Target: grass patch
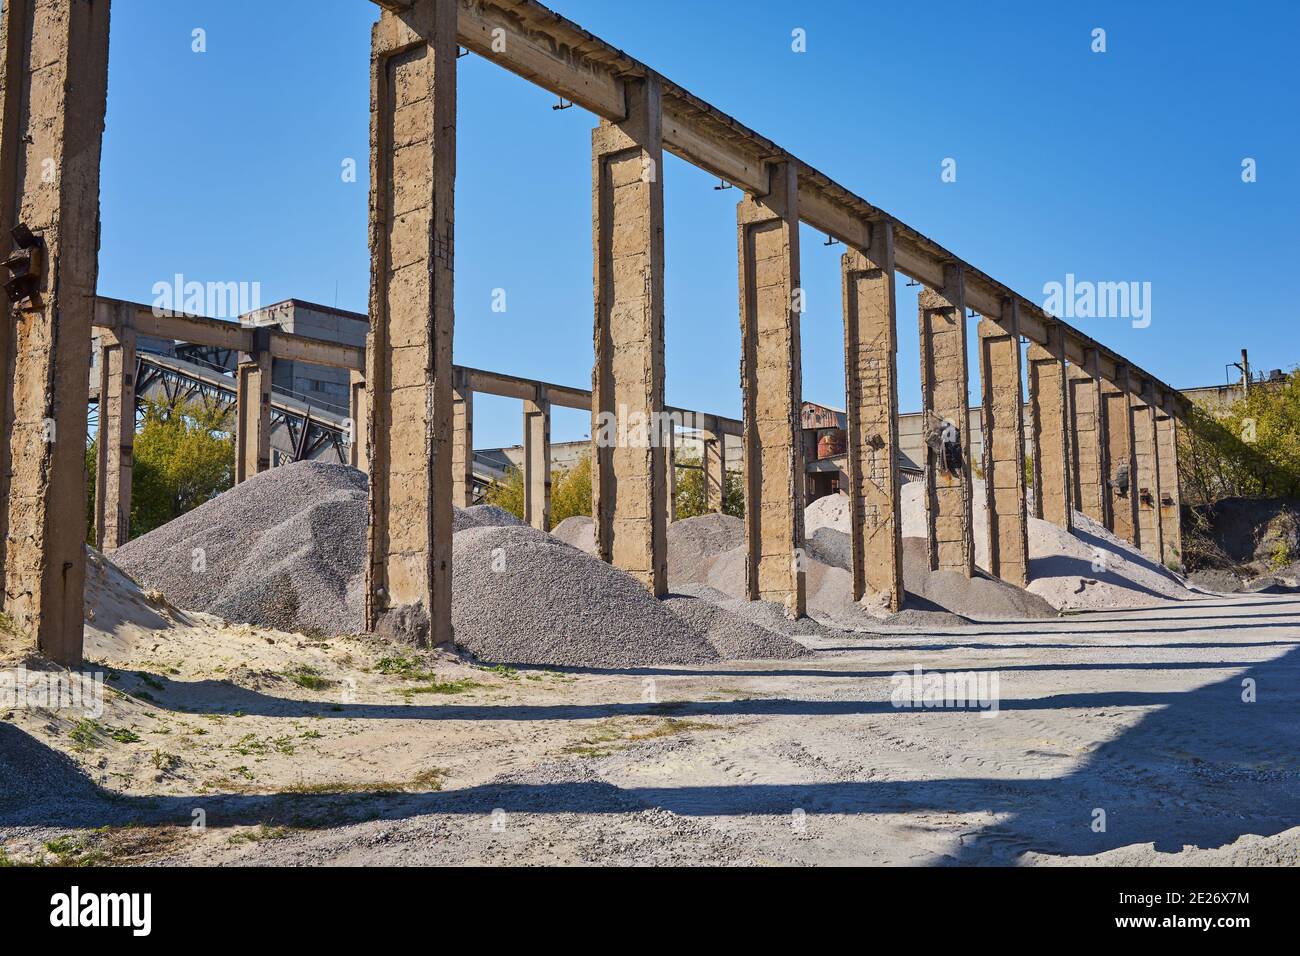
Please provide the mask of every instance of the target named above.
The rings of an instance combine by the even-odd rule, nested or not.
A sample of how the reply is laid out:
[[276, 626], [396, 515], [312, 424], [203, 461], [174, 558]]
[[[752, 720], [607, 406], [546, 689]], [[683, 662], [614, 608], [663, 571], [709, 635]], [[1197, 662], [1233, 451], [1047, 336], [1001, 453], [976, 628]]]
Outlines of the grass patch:
[[326, 678], [322, 675], [318, 668], [308, 665], [299, 665], [284, 672], [283, 676], [299, 686], [311, 690], [322, 690], [334, 686], [336, 682]]
[[236, 845], [244, 843], [256, 843], [283, 839], [292, 834], [293, 829], [283, 826], [274, 826], [263, 823], [256, 828], [235, 834], [229, 837], [227, 842], [232, 845]]
[[651, 724], [641, 720], [629, 728], [615, 719], [596, 725], [594, 731], [576, 743], [565, 746], [562, 752], [574, 756], [589, 758], [603, 757], [624, 749], [635, 743], [698, 731], [723, 729], [723, 725], [706, 722], [672, 718], [664, 718], [656, 721], [651, 717]]
[[450, 695], [457, 694], [484, 686], [469, 679], [441, 682], [436, 680], [423, 685], [399, 689], [394, 692], [401, 694], [409, 699], [411, 696], [427, 694], [442, 695]]
[[485, 672], [494, 674], [510, 680], [519, 680], [519, 672], [515, 669], [503, 664], [499, 664], [491, 667], [485, 666], [476, 666], [476, 669]]

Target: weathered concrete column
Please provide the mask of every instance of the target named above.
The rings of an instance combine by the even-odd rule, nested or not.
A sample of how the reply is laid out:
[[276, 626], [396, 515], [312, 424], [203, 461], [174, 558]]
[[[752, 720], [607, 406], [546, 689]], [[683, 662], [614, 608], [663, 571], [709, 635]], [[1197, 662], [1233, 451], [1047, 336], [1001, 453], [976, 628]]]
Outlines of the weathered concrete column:
[[595, 294], [592, 454], [593, 511], [597, 549], [602, 558], [640, 579], [656, 597], [667, 592], [666, 497], [662, 490], [664, 450], [661, 445], [659, 424], [664, 404], [664, 300], [662, 104], [658, 79], [627, 82], [628, 119], [617, 124], [604, 121], [593, 132], [593, 237]]
[[366, 625], [422, 644], [443, 645], [451, 643], [452, 470], [451, 466], [454, 209], [456, 124], [457, 0], [417, 0], [408, 12], [396, 14], [385, 8], [372, 34], [370, 247], [372, 259], [366, 377], [370, 415], [370, 515], [366, 596]]
[[99, 333], [99, 427], [97, 443], [95, 521], [95, 544], [102, 553], [111, 553], [129, 540], [132, 496], [133, 461], [136, 414], [135, 380], [136, 376], [136, 334], [126, 314], [124, 322], [114, 329], [100, 328]]
[[1160, 468], [1160, 507], [1161, 537], [1163, 553], [1162, 561], [1166, 564], [1178, 567], [1182, 566], [1182, 538], [1180, 481], [1178, 467], [1178, 421], [1166, 410], [1159, 411], [1156, 418]]
[[1099, 426], [1100, 418], [1101, 386], [1096, 348], [1087, 348], [1085, 366], [1071, 365], [1069, 370], [1070, 408], [1070, 446], [1072, 458], [1072, 499], [1076, 509], [1099, 523], [1104, 523], [1105, 508], [1104, 463], [1102, 432]]
[[943, 289], [924, 288], [919, 295], [919, 316], [923, 429], [926, 442], [925, 472], [929, 555], [932, 569], [957, 569], [971, 577], [974, 572], [972, 489], [969, 458], [970, 454], [967, 343], [964, 274], [960, 265], [946, 265]]
[[86, 400], [98, 259], [100, 156], [106, 101], [109, 22], [109, 0], [6, 0], [0, 19], [0, 236], [6, 244], [21, 226], [18, 252], [30, 265], [16, 264], [4, 278], [10, 299], [0, 326], [0, 566], [3, 578], [0, 605], [26, 640], [54, 662], [75, 667], [82, 660], [84, 584]]
[[870, 593], [882, 595], [885, 607], [896, 612], [903, 605], [904, 589], [902, 570], [900, 491], [898, 459], [897, 324], [892, 223], [881, 221], [871, 225], [871, 247], [866, 254], [853, 249], [842, 257], [843, 303], [845, 346], [848, 488], [854, 601]]
[[[704, 470], [705, 500], [707, 510], [712, 513], [723, 513], [725, 503], [725, 480], [726, 470], [725, 436], [717, 428], [715, 419], [711, 430], [707, 427], [700, 432], [702, 445], [702, 465]], [[710, 421], [706, 418], [704, 423], [708, 426]]]
[[349, 453], [351, 466], [362, 471], [368, 471], [369, 453], [369, 427], [370, 417], [366, 402], [366, 386], [364, 373], [354, 370], [350, 374], [350, 412], [351, 442]]
[[1004, 299], [1000, 324], [983, 317], [979, 326], [984, 450], [983, 463], [988, 519], [989, 573], [1020, 588], [1029, 584], [1029, 562], [1026, 493], [1024, 467], [1025, 457], [1019, 312], [1016, 299]]
[[665, 506], [666, 520], [669, 524], [676, 520], [676, 437], [675, 422], [670, 421], [665, 425], [663, 434], [664, 440], [664, 478], [663, 485], [666, 501]]
[[473, 437], [473, 392], [468, 383], [468, 377], [464, 369], [456, 368], [453, 373], [453, 417], [452, 462], [452, 485], [453, 503], [456, 507], [467, 508], [473, 505], [473, 466], [474, 462]]
[[524, 520], [533, 527], [545, 531], [550, 531], [551, 495], [552, 486], [551, 475], [550, 431], [551, 407], [544, 386], [538, 386], [538, 396], [533, 400], [524, 402], [523, 477], [525, 501], [524, 506]]
[[1159, 506], [1160, 470], [1156, 424], [1156, 410], [1153, 403], [1150, 383], [1143, 390], [1132, 394], [1132, 405], [1136, 486], [1135, 503], [1138, 515], [1138, 542], [1144, 554], [1156, 562], [1162, 561], [1163, 552]]
[[781, 163], [770, 167], [770, 190], [766, 198], [745, 198], [738, 206], [739, 283], [742, 342], [741, 382], [743, 406], [745, 471], [744, 475], [748, 597], [782, 604], [790, 616], [802, 616], [806, 610], [805, 577], [801, 559], [804, 534], [801, 403], [800, 314], [803, 306], [800, 284], [798, 177], [793, 164]]
[[1066, 370], [1061, 328], [1054, 324], [1047, 327], [1049, 341], [1046, 346], [1031, 342], [1026, 357], [1028, 374], [1034, 484], [1035, 517], [1051, 522], [1068, 531], [1073, 531], [1073, 514], [1071, 503], [1067, 409]]
[[235, 439], [235, 484], [241, 483], [270, 468], [270, 445], [272, 378], [272, 361], [269, 345], [269, 329], [254, 329], [254, 352], [241, 354], [236, 372], [237, 386], [236, 434]]
[[1129, 391], [1129, 374], [1127, 366], [1120, 365], [1117, 369], [1115, 382], [1103, 379], [1102, 407], [1104, 427], [1107, 439], [1106, 472], [1108, 530], [1133, 544], [1137, 544], [1136, 473], [1133, 450], [1133, 433]]

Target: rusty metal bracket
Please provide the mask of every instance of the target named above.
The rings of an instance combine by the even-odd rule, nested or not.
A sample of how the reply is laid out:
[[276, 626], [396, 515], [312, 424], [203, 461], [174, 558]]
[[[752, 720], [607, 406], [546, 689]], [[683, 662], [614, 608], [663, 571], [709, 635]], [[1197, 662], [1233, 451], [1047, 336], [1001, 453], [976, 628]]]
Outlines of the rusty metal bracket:
[[5, 291], [11, 305], [16, 306], [25, 301], [32, 307], [39, 307], [39, 295], [42, 284], [44, 265], [44, 244], [42, 239], [33, 233], [25, 224], [20, 223], [11, 230], [17, 249], [2, 263], [12, 276], [5, 282]]

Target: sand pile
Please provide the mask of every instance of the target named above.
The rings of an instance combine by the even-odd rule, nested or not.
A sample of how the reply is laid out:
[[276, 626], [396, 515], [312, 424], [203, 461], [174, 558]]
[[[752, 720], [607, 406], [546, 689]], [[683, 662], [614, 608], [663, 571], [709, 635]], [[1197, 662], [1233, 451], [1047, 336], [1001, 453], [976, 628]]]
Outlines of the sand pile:
[[361, 629], [363, 578], [368, 519], [366, 475], [352, 468], [314, 462], [301, 462], [265, 471], [177, 519], [125, 545], [113, 554], [113, 561], [147, 587], [161, 591], [173, 604], [191, 610], [208, 612], [231, 621], [253, 623], [293, 632], [355, 633]]
[[454, 536], [453, 567], [453, 622], [457, 643], [485, 661], [515, 664], [610, 667], [656, 664], [692, 664], [718, 660], [718, 655], [702, 634], [650, 594], [636, 579], [538, 530], [525, 527], [472, 527]]
[[[1077, 511], [1073, 536], [1052, 523], [1029, 517], [1028, 524], [1031, 583], [1028, 590], [1057, 609], [1099, 609], [1149, 606], [1165, 599], [1184, 599], [1190, 594], [1180, 578]], [[905, 546], [905, 585], [908, 591], [965, 616], [982, 617], [974, 607], [970, 612], [944, 602], [960, 603], [946, 585], [926, 579], [924, 566], [907, 560], [908, 551], [924, 546], [908, 545], [908, 539], [925, 539], [924, 482], [908, 482], [901, 487], [902, 529]], [[816, 501], [806, 509], [806, 531], [810, 536], [810, 550], [824, 556], [827, 544], [812, 545], [818, 528], [849, 532], [849, 516], [846, 495], [831, 495]], [[973, 481], [973, 523], [976, 566], [988, 567], [988, 517], [983, 481]]]

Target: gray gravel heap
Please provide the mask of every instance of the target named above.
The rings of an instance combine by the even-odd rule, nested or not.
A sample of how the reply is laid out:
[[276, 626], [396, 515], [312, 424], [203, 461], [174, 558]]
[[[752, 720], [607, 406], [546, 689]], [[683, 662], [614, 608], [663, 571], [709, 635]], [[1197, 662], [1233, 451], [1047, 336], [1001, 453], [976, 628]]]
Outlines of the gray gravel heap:
[[453, 523], [453, 533], [457, 533], [468, 528], [498, 526], [525, 526], [525, 522], [513, 514], [497, 505], [475, 505], [465, 509], [454, 508]]
[[668, 595], [662, 603], [705, 636], [720, 657], [727, 660], [790, 659], [810, 655], [810, 651], [777, 628], [785, 628], [790, 624], [776, 607], [766, 602], [742, 601], [703, 585], [684, 585], [675, 593]]
[[527, 527], [484, 527], [467, 529], [453, 537], [453, 623], [457, 642], [482, 660], [494, 663], [616, 668], [652, 664], [689, 664], [716, 661], [719, 655], [702, 635], [652, 596], [636, 579], [540, 531]]
[[669, 577], [670, 585], [705, 583], [714, 560], [719, 556], [745, 544], [744, 521], [733, 516], [715, 513], [675, 521], [668, 526], [667, 536]]
[[301, 462], [265, 471], [177, 519], [117, 549], [111, 560], [147, 587], [161, 591], [175, 606], [214, 614], [230, 621], [251, 623], [296, 632], [355, 633], [361, 629], [363, 580], [368, 520], [366, 475], [343, 465]]

